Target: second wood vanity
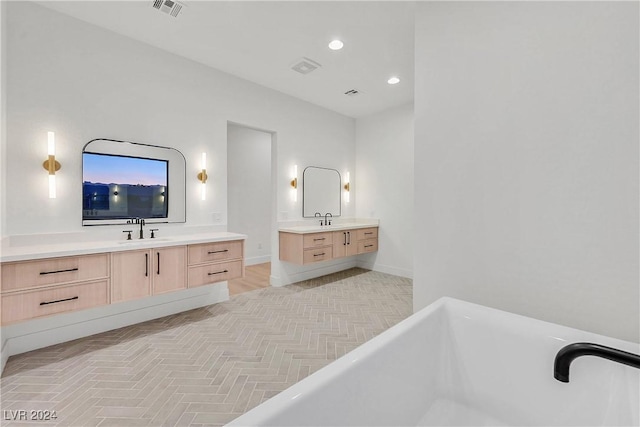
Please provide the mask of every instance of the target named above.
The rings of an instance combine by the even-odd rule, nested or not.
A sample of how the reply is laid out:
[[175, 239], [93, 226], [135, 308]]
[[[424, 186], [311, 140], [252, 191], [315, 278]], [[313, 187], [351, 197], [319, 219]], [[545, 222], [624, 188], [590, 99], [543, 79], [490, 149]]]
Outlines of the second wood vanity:
[[326, 227], [324, 231], [318, 231], [318, 227], [294, 227], [279, 230], [279, 260], [302, 265], [366, 253], [378, 251], [378, 226], [352, 226], [346, 225], [335, 227]]

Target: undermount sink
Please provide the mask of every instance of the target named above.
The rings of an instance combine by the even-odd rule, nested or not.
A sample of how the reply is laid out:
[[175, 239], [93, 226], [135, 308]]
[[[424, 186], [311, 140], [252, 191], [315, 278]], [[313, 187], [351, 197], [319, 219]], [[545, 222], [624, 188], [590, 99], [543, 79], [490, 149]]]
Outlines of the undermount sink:
[[134, 239], [130, 240], [118, 241], [118, 244], [134, 245], [139, 244], [147, 244], [155, 242], [163, 242], [171, 240], [172, 239], [166, 238], [146, 238], [144, 239]]

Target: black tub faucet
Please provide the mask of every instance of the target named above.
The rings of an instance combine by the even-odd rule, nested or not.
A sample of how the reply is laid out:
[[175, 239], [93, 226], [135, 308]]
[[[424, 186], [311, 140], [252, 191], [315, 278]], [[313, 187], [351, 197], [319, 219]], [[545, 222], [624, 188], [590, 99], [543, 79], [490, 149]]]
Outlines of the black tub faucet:
[[569, 371], [571, 362], [578, 357], [587, 355], [596, 356], [634, 367], [640, 369], [640, 355], [638, 355], [613, 348], [597, 344], [584, 342], [570, 344], [562, 348], [556, 355], [554, 365], [554, 378], [562, 382], [569, 382]]

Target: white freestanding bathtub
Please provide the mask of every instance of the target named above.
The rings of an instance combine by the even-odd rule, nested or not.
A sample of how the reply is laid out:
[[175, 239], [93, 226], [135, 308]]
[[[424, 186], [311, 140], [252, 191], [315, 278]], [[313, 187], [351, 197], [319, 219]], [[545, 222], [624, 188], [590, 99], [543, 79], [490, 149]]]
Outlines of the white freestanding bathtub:
[[553, 377], [554, 358], [559, 349], [573, 342], [592, 342], [638, 354], [640, 345], [532, 319], [449, 298], [442, 298], [346, 355], [231, 422], [231, 426], [371, 426], [438, 425], [581, 426], [594, 425], [639, 426], [640, 370], [594, 356], [578, 357], [571, 365], [569, 384], [560, 382]]

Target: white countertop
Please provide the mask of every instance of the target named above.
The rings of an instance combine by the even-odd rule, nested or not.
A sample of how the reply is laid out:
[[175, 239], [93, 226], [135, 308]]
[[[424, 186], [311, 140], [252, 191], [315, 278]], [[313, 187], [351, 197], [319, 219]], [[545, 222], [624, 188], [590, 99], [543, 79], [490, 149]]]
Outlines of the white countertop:
[[54, 244], [15, 246], [3, 247], [0, 256], [0, 262], [17, 261], [55, 257], [79, 255], [108, 252], [115, 252], [140, 249], [157, 248], [162, 247], [232, 240], [244, 240], [248, 236], [241, 234], [226, 232], [209, 232], [205, 233], [178, 235], [165, 237], [125, 240], [118, 240], [82, 242], [66, 242]]
[[340, 223], [333, 225], [326, 226], [312, 225], [279, 226], [278, 231], [291, 233], [302, 234], [344, 230], [351, 229], [358, 229], [363, 228], [378, 227], [379, 225], [378, 220], [372, 220], [370, 221], [364, 221]]

